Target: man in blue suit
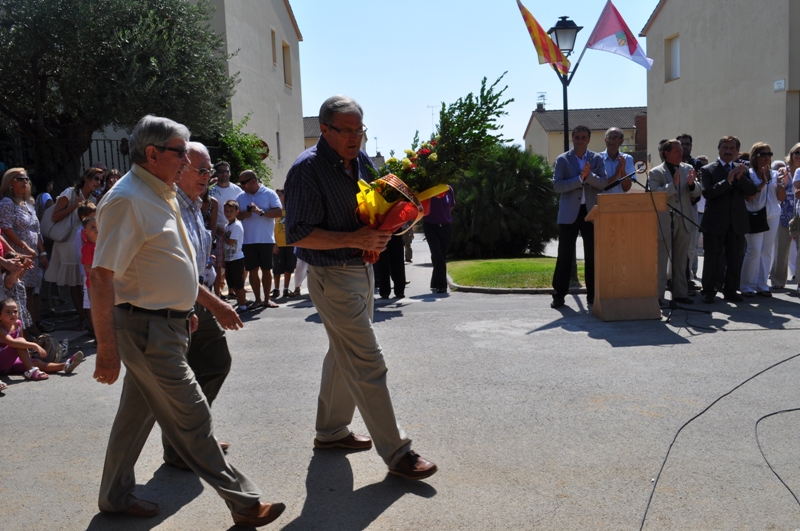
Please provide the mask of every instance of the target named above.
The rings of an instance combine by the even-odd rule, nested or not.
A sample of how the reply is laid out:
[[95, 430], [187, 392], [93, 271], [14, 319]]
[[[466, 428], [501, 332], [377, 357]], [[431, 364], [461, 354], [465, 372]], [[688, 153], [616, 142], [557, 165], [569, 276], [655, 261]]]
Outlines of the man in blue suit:
[[594, 304], [594, 228], [592, 223], [585, 220], [586, 214], [597, 204], [597, 194], [609, 183], [603, 158], [600, 154], [587, 150], [591, 132], [586, 126], [580, 125], [574, 128], [572, 132], [573, 149], [559, 156], [556, 161], [554, 173], [554, 189], [560, 196], [558, 218], [559, 234], [558, 255], [552, 284], [555, 291], [551, 308], [563, 307], [569, 288], [571, 267], [575, 258], [577, 237], [580, 232], [583, 239], [585, 263], [585, 278], [587, 290], [587, 304]]

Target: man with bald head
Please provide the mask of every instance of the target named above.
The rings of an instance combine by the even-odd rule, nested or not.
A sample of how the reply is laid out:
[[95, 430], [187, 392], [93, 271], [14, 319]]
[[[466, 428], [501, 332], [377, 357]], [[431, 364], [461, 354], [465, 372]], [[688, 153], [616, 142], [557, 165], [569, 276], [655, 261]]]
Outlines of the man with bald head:
[[[260, 183], [257, 174], [249, 169], [240, 174], [239, 182], [242, 192], [237, 198], [240, 208], [237, 218], [242, 221], [244, 232], [242, 249], [245, 260], [245, 268], [248, 272], [251, 287], [254, 293], [256, 307], [277, 308], [277, 304], [270, 300], [270, 291], [272, 283], [272, 256], [275, 243], [274, 234], [275, 219], [282, 216], [282, 205], [276, 192]], [[262, 303], [261, 292], [262, 286], [264, 297]], [[259, 280], [259, 268], [262, 272]]]
[[[600, 153], [604, 161], [606, 174], [609, 178], [608, 183], [609, 185], [634, 172], [634, 162], [632, 156], [619, 151], [624, 141], [624, 134], [622, 130], [616, 127], [611, 127], [606, 131], [604, 139], [607, 149]], [[632, 183], [630, 179], [626, 179], [605, 193], [624, 193], [631, 189]]]
[[[186, 359], [210, 407], [215, 399], [230, 370], [231, 358], [222, 322], [229, 326], [233, 324], [242, 325], [237, 315], [230, 306], [214, 296], [206, 296], [206, 289], [199, 288], [203, 294], [195, 304], [194, 311], [198, 318], [198, 327], [191, 335], [190, 344]], [[195, 252], [195, 260], [199, 271], [204, 271], [212, 251], [212, 234], [205, 227], [201, 210], [202, 202], [200, 198], [207, 188], [212, 166], [207, 148], [199, 142], [188, 142], [186, 146], [190, 162], [177, 183], [176, 197], [187, 235]], [[191, 470], [171, 445], [166, 437], [162, 437], [165, 463], [183, 470]], [[230, 443], [219, 440], [220, 447], [226, 452]], [[201, 277], [200, 284], [205, 284]]]

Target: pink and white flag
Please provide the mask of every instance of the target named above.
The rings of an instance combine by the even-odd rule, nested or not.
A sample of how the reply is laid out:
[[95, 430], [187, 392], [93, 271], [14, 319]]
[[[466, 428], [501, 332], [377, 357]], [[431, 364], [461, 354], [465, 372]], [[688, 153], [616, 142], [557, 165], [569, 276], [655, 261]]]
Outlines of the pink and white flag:
[[615, 53], [633, 61], [649, 70], [653, 64], [653, 60], [648, 58], [612, 2], [608, 1], [587, 43], [587, 48]]

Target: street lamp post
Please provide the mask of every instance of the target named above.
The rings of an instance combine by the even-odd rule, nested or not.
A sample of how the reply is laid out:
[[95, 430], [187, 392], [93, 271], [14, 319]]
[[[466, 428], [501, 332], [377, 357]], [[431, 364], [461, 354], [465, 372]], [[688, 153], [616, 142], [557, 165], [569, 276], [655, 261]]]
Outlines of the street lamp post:
[[[573, 51], [577, 34], [583, 27], [578, 26], [566, 16], [561, 16], [555, 26], [548, 31], [548, 34], [565, 57], [568, 57]], [[564, 74], [553, 67], [562, 84], [563, 94], [564, 148], [564, 152], [569, 151], [569, 134], [568, 111], [568, 87], [577, 69], [583, 54], [581, 55], [571, 72]]]

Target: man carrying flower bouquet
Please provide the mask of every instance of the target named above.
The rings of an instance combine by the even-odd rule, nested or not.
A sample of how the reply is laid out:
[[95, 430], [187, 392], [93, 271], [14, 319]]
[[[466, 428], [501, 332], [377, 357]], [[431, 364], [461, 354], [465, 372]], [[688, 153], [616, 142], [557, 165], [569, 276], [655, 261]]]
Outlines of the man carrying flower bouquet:
[[[385, 249], [392, 233], [363, 226], [354, 214], [358, 206], [359, 180], [371, 181], [374, 169], [366, 153], [361, 150], [361, 140], [366, 131], [362, 121], [363, 109], [349, 97], [338, 95], [323, 102], [319, 117], [321, 136], [317, 144], [301, 154], [288, 173], [285, 186], [286, 204], [286, 242], [296, 247], [297, 256], [309, 264], [308, 281], [309, 293], [329, 336], [329, 349], [324, 360], [318, 406], [314, 446], [319, 449], [342, 448], [354, 450], [371, 449], [373, 440], [377, 451], [389, 467], [389, 472], [408, 479], [419, 480], [432, 476], [439, 468], [411, 450], [411, 441], [397, 424], [388, 388], [385, 361], [372, 326], [374, 299], [374, 277], [372, 267], [364, 261], [364, 250], [379, 253]], [[356, 435], [348, 429], [357, 405], [371, 437]]]

